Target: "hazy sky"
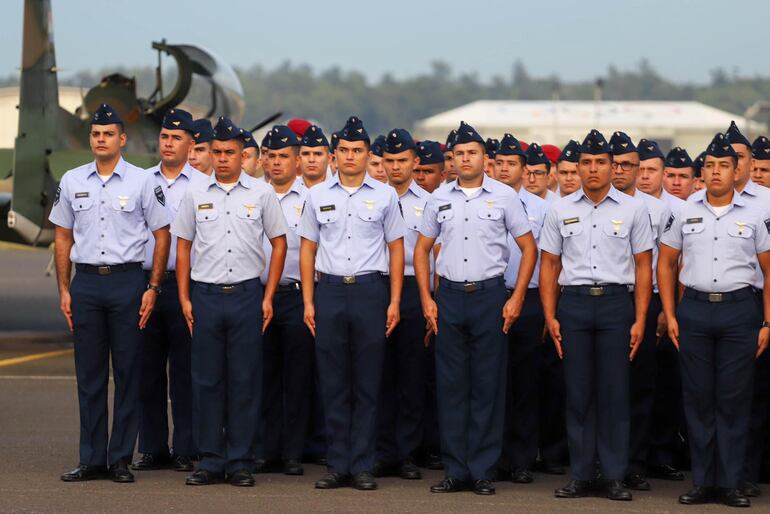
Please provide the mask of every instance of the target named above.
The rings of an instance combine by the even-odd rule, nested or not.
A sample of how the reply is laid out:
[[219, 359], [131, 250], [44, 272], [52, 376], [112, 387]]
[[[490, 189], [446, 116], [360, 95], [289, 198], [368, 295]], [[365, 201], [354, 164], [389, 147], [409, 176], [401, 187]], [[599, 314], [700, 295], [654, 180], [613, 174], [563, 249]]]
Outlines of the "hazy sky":
[[[318, 71], [333, 66], [361, 71], [374, 81], [387, 72], [397, 77], [411, 76], [429, 68], [429, 62], [439, 59], [449, 62], [454, 73], [479, 73], [483, 78], [510, 73], [512, 62], [519, 58], [534, 76], [557, 74], [562, 80], [591, 79], [605, 73], [609, 63], [628, 70], [646, 56], [661, 74], [680, 82], [707, 82], [710, 70], [720, 66], [743, 75], [770, 75], [766, 54], [770, 44], [767, 34], [770, 18], [770, 0], [736, 0], [731, 2], [708, 0], [532, 0], [528, 2], [496, 0], [390, 1], [220, 0], [205, 2], [194, 0], [52, 0], [57, 65], [64, 70], [104, 69], [116, 65], [155, 65], [156, 56], [149, 43], [165, 37], [170, 43], [191, 43], [206, 47], [234, 65], [246, 67], [258, 63], [270, 69], [288, 60], [295, 64], [306, 63]], [[0, 28], [0, 77], [16, 72], [20, 61], [23, 0], [2, 0]]]

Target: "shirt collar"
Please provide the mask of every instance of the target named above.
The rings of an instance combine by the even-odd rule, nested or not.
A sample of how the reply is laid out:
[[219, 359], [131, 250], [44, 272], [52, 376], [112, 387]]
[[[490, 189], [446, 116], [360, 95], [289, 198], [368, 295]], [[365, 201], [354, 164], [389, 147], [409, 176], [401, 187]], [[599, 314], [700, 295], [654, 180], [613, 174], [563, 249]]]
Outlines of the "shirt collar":
[[[491, 194], [493, 184], [492, 180], [485, 173], [483, 175], [482, 183], [480, 187], [485, 191]], [[459, 180], [455, 179], [452, 183], [451, 189], [457, 191], [461, 191], [461, 187], [459, 185]]]
[[410, 193], [414, 195], [415, 197], [420, 198], [422, 197], [422, 192], [425, 192], [424, 191], [412, 178], [412, 180], [407, 190], [404, 194], [403, 196], [405, 196]]
[[[122, 179], [124, 178], [126, 167], [126, 161], [121, 156], [112, 173], [119, 175], [118, 176]], [[98, 172], [95, 160], [90, 163], [88, 170], [88, 177]]]
[[[180, 176], [184, 176], [189, 181], [193, 173], [201, 173], [191, 167], [190, 163], [185, 163], [185, 164], [180, 173]], [[160, 162], [152, 168], [154, 174], [163, 176], [165, 178], [162, 174], [161, 168], [161, 164]]]
[[[617, 203], [621, 203], [621, 194], [614, 186], [610, 185], [610, 188], [605, 198], [602, 202], [609, 198]], [[574, 193], [572, 193], [572, 200], [576, 203], [584, 198], [591, 201], [587, 196], [583, 188], [582, 187]]]
[[739, 195], [740, 196], [747, 194], [750, 196], [754, 197], [758, 196], [758, 190], [759, 186], [750, 179], [748, 181]]
[[[340, 174], [338, 170], [338, 173], [328, 178], [325, 183], [330, 190], [336, 185], [342, 187], [339, 178]], [[364, 172], [364, 179], [361, 185], [362, 188], [365, 185], [373, 189], [377, 186], [374, 185], [377, 183], [374, 179], [369, 176], [368, 172]]]
[[[251, 184], [249, 184], [246, 177], [250, 177], [246, 173], [241, 170], [239, 177], [235, 184], [237, 185], [239, 184], [247, 189], [251, 189]], [[217, 183], [216, 177], [216, 173], [214, 171], [208, 178], [208, 185], [207, 190]]]
[[[746, 205], [745, 200], [739, 192], [734, 191], [733, 197], [730, 206], [732, 207], [736, 206], [743, 207]], [[706, 190], [704, 189], [703, 194], [693, 198], [693, 203], [700, 203], [706, 206], [707, 200]]]

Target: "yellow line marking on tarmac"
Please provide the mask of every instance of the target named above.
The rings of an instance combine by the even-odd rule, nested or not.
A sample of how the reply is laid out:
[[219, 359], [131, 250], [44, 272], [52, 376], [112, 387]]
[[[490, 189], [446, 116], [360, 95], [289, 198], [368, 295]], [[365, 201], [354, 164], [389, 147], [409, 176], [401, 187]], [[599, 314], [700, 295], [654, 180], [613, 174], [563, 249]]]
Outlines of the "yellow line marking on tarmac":
[[4, 359], [0, 360], [0, 367], [4, 367], [16, 365], [52, 357], [70, 354], [74, 352], [73, 348], [65, 350], [52, 351], [28, 355], [19, 357]]

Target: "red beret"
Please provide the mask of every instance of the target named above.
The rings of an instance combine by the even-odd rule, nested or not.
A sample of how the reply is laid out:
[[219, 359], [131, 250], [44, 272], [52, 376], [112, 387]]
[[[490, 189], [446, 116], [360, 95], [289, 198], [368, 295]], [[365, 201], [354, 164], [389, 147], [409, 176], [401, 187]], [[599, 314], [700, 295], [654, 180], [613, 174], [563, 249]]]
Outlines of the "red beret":
[[552, 163], [557, 163], [561, 154], [561, 150], [557, 146], [549, 144], [542, 145], [542, 149], [545, 154]]
[[286, 125], [296, 134], [298, 138], [302, 138], [305, 132], [311, 125], [309, 121], [302, 119], [291, 119]]
[[440, 144], [442, 152], [446, 152], [446, 145], [442, 143]]
[[519, 143], [522, 150], [526, 152], [529, 146], [530, 145], [522, 140], [519, 140]]

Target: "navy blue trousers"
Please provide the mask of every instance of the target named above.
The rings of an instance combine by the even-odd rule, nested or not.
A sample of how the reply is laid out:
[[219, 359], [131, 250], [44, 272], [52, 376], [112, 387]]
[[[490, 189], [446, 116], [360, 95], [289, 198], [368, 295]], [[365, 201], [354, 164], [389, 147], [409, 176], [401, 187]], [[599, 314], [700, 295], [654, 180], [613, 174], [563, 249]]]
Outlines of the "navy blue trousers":
[[[145, 290], [144, 273], [139, 268], [135, 271], [116, 272], [109, 275], [101, 275], [77, 272], [71, 285], [74, 349], [80, 416], [80, 463], [90, 465], [111, 465], [122, 459], [131, 461], [140, 421], [139, 403], [140, 391], [140, 352], [143, 336], [138, 326], [141, 298]], [[115, 391], [114, 398], [112, 428], [108, 447], [108, 387], [110, 359], [112, 364]]]
[[496, 468], [502, 452], [507, 359], [507, 341], [503, 329], [502, 307], [509, 296], [501, 279], [499, 284], [469, 293], [440, 286], [436, 294], [438, 309], [438, 331], [435, 350], [439, 424], [442, 455], [446, 476], [464, 480], [493, 480], [496, 475]]
[[680, 360], [684, 405], [690, 443], [693, 481], [695, 485], [734, 488], [738, 487], [742, 477], [750, 423], [753, 381], [758, 334], [761, 317], [755, 297], [720, 303], [711, 303], [684, 296], [677, 310], [680, 334]]
[[197, 282], [192, 289], [192, 297], [194, 324], [192, 338], [192, 371], [194, 411], [197, 415], [194, 424], [194, 432], [202, 458], [199, 468], [220, 474], [252, 467], [252, 446], [259, 417], [262, 381], [262, 286], [258, 279], [253, 279], [234, 286], [224, 295], [221, 287]]
[[425, 320], [422, 314], [418, 288], [413, 276], [405, 276], [400, 306], [400, 322], [387, 341], [385, 349], [383, 374], [378, 409], [378, 426], [377, 461], [385, 463], [391, 463], [408, 459], [412, 459], [422, 440], [425, 403], [425, 378], [424, 349]]
[[384, 276], [372, 281], [353, 284], [335, 284], [320, 280], [315, 295], [316, 323], [316, 355], [326, 423], [327, 441], [327, 465], [330, 472], [346, 474], [371, 471], [375, 464], [377, 427], [377, 403], [381, 386], [385, 341], [386, 312], [389, 299], [388, 285]]
[[557, 316], [561, 329], [566, 392], [566, 424], [572, 476], [578, 480], [590, 480], [594, 478], [597, 455], [603, 476], [607, 480], [623, 480], [628, 463], [629, 441], [629, 330], [634, 318], [634, 308], [631, 294], [588, 296], [572, 294], [565, 290], [561, 295], [557, 309]]
[[650, 448], [647, 461], [649, 465], [675, 465], [685, 460], [686, 447], [683, 442], [682, 435], [685, 423], [683, 411], [681, 382], [678, 351], [669, 338], [665, 334], [661, 339], [656, 350], [656, 362], [655, 397], [650, 430]]
[[168, 400], [170, 396], [173, 422], [172, 448], [175, 455], [190, 456], [197, 453], [192, 436], [192, 389], [191, 366], [191, 337], [179, 303], [176, 278], [171, 276], [162, 283], [163, 293], [158, 296], [154, 310], [144, 331], [141, 360], [141, 422], [139, 434], [139, 449], [140, 453], [164, 454], [169, 452]]
[[542, 338], [544, 323], [544, 317], [538, 289], [529, 289], [519, 318], [508, 332], [508, 368], [507, 373], [505, 447], [502, 464], [512, 470], [530, 469], [536, 460], [538, 447], [540, 358], [540, 346], [544, 343]]
[[304, 321], [304, 307], [301, 290], [276, 292], [273, 304], [274, 316], [264, 336], [263, 365], [263, 388], [262, 413], [264, 430], [263, 439], [263, 456], [268, 461], [301, 459], [312, 412], [312, 392], [314, 388], [314, 340]]
[[435, 337], [431, 336], [428, 346], [424, 350], [425, 402], [424, 416], [423, 447], [425, 453], [432, 455], [440, 455], [440, 439], [438, 422], [435, 357]]
[[549, 466], [563, 466], [569, 462], [569, 455], [566, 431], [564, 390], [565, 391], [563, 363], [557, 353], [550, 336], [546, 334], [544, 342], [539, 348], [539, 365], [540, 369], [539, 392], [539, 455], [541, 460]]
[[[755, 370], [751, 419], [749, 433], [749, 439], [744, 467], [744, 479], [753, 482], [758, 482], [762, 465], [763, 450], [765, 438], [768, 428], [768, 415], [770, 407], [770, 352], [765, 351], [756, 362]], [[761, 310], [763, 302], [762, 293], [760, 289], [757, 293], [757, 300]]]

